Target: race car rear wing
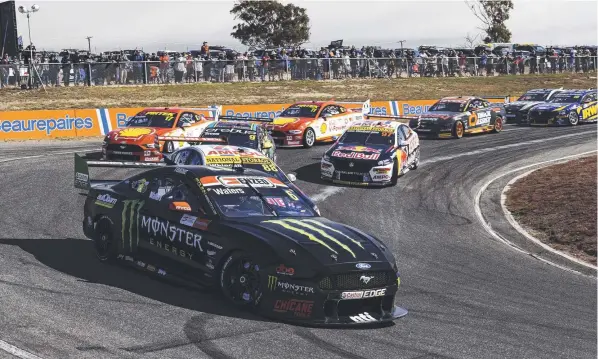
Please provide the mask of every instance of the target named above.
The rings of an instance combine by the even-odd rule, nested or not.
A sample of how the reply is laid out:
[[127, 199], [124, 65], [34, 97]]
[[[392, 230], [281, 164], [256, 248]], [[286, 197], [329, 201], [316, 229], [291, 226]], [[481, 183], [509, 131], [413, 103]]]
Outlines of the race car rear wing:
[[207, 117], [209, 118], [213, 118], [215, 121], [219, 121], [221, 113], [222, 113], [222, 106], [212, 105], [213, 106], [209, 106], [206, 108], [188, 108], [189, 110], [198, 111], [206, 111], [211, 115]]
[[76, 153], [74, 156], [74, 187], [79, 189], [88, 190], [96, 186], [110, 184], [115, 184], [121, 181], [119, 180], [93, 180], [90, 178], [89, 169], [91, 167], [118, 168], [144, 168], [146, 169], [166, 166], [170, 163], [132, 162], [120, 161], [87, 161]]
[[221, 138], [194, 137], [184, 137], [162, 136], [158, 136], [158, 140], [161, 141], [185, 142], [189, 143], [208, 144], [213, 144], [218, 143], [223, 144], [227, 144], [228, 141], [225, 137]]
[[[370, 99], [367, 100], [363, 102], [357, 101], [351, 101], [345, 102], [339, 101], [335, 101], [335, 103], [342, 104], [346, 104], [361, 105], [361, 112], [362, 114], [366, 114], [370, 112], [371, 110], [371, 104]], [[359, 107], [352, 108], [348, 106], [347, 107], [347, 108], [354, 111], [359, 110]]]
[[366, 119], [373, 118], [375, 119], [380, 118], [385, 119], [394, 120], [401, 123], [409, 124], [410, 120], [414, 119], [418, 119], [418, 116], [410, 116], [406, 115], [402, 116], [392, 115], [383, 115], [369, 114], [365, 114]]

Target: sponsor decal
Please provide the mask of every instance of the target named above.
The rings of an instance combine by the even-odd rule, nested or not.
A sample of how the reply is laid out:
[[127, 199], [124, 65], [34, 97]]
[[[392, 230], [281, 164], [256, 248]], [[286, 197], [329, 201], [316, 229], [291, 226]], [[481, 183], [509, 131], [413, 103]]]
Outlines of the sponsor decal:
[[355, 258], [356, 256], [352, 249], [347, 245], [338, 239], [331, 236], [327, 230], [341, 236], [362, 249], [364, 248], [361, 243], [353, 239], [342, 232], [315, 220], [307, 219], [300, 220], [294, 219], [286, 219], [282, 220], [271, 220], [263, 221], [262, 223], [276, 224], [286, 229], [297, 233], [304, 236], [313, 241], [325, 247], [335, 254], [338, 254], [337, 250], [331, 247], [331, 243], [345, 250]]
[[387, 180], [391, 178], [391, 176], [389, 175], [374, 175], [373, 178], [373, 180]]
[[192, 216], [187, 214], [185, 214], [181, 217], [180, 224], [182, 224], [191, 227], [193, 227], [197, 218], [196, 216]]
[[133, 258], [129, 256], [126, 256], [124, 257], [125, 261], [134, 262], [134, 259]]
[[165, 270], [161, 269], [158, 269], [158, 275], [165, 276], [167, 274]]
[[192, 253], [188, 250], [186, 251], [183, 249], [178, 248], [174, 245], [170, 243], [158, 240], [154, 238], [150, 238], [149, 244], [163, 250], [176, 256], [182, 257], [186, 259], [192, 260], [194, 253]]
[[150, 192], [149, 198], [153, 200], [160, 201], [162, 198], [162, 194], [160, 194], [156, 192]]
[[206, 255], [211, 257], [212, 256], [216, 255], [217, 252], [212, 250], [207, 250], [206, 253]]
[[95, 203], [97, 205], [108, 208], [113, 208], [116, 203], [117, 203], [117, 199], [112, 197], [108, 194], [101, 194], [97, 196]]
[[295, 272], [294, 268], [287, 267], [283, 264], [280, 264], [276, 269], [276, 273], [280, 275], [294, 276]]
[[477, 125], [486, 125], [490, 123], [491, 117], [491, 112], [489, 111], [484, 111], [486, 112], [482, 112], [477, 115], [478, 119], [477, 121]]
[[582, 117], [583, 119], [587, 119], [591, 117], [596, 115], [597, 113], [598, 106], [594, 105], [582, 110]]
[[341, 299], [347, 300], [356, 299], [360, 299], [371, 298], [375, 297], [384, 296], [386, 292], [386, 288], [382, 288], [384, 289], [370, 290], [360, 291], [342, 292], [341, 295]]
[[146, 264], [142, 261], [137, 261], [136, 263], [139, 267], [144, 268], [146, 267]]
[[158, 157], [147, 157], [144, 159], [148, 162], [156, 162], [160, 161], [160, 158]]
[[238, 188], [217, 188], [213, 189], [209, 189], [215, 194], [220, 195], [241, 194], [245, 194], [244, 189]]
[[87, 174], [76, 172], [75, 175], [75, 186], [78, 186], [87, 187], [89, 183], [89, 175]]
[[215, 243], [208, 241], [207, 243], [208, 245], [217, 249], [222, 250], [223, 248], [223, 247]]
[[188, 170], [179, 167], [175, 168], [174, 172], [179, 173], [184, 175], [188, 172], [186, 171]]
[[394, 128], [390, 127], [376, 126], [367, 126], [363, 125], [365, 126], [352, 126], [347, 130], [350, 132], [373, 132], [390, 133], [394, 133]]
[[356, 152], [372, 152], [379, 153], [382, 151], [381, 150], [364, 146], [350, 146], [342, 145], [337, 148], [337, 150], [349, 151]]
[[377, 321], [376, 319], [371, 316], [368, 312], [365, 312], [355, 316], [350, 316], [350, 318], [353, 322], [362, 323], [373, 322]]
[[207, 230], [211, 221], [212, 220], [204, 219], [197, 219], [193, 225], [193, 227], [202, 230]]
[[207, 263], [206, 261], [206, 267], [212, 270], [216, 269], [215, 268], [215, 267], [211, 259], [208, 259]]
[[123, 208], [121, 216], [121, 227], [122, 249], [126, 248], [126, 244], [127, 238], [129, 243], [129, 249], [133, 252], [133, 240], [135, 237], [135, 245], [138, 245], [139, 241], [140, 212], [146, 201], [134, 200], [125, 200], [123, 203]]
[[273, 311], [279, 313], [292, 313], [296, 317], [307, 318], [311, 317], [314, 303], [314, 301], [303, 300], [293, 299], [286, 299], [284, 300], [276, 300], [274, 306]]
[[[143, 215], [141, 219], [141, 230], [145, 231], [148, 235], [155, 237], [167, 239], [172, 243], [178, 242], [194, 249], [199, 249], [200, 253], [204, 251], [201, 243], [202, 235], [178, 227], [177, 225], [165, 220], [155, 217], [147, 216]], [[162, 243], [157, 241], [156, 241], [156, 243]]]
[[150, 265], [148, 264], [146, 268], [147, 270], [151, 272], [155, 272], [156, 271], [156, 267], [152, 265]]
[[364, 283], [364, 284], [368, 284], [371, 280], [372, 278], [373, 280], [374, 276], [367, 276], [363, 275], [360, 277], [360, 281]]
[[150, 151], [144, 151], [143, 154], [144, 157], [148, 157], [152, 155], [152, 152]]
[[191, 212], [192, 210], [190, 206], [187, 202], [174, 202], [170, 204], [170, 209], [178, 211]]
[[334, 157], [345, 158], [349, 159], [370, 160], [376, 160], [380, 157], [380, 153], [375, 153], [368, 155], [365, 154], [360, 152], [351, 152], [347, 153], [339, 151], [340, 150], [334, 150], [331, 155]]
[[120, 131], [114, 139], [121, 138], [136, 138], [154, 133], [154, 130], [150, 128], [136, 127], [132, 127], [130, 128], [126, 128]]
[[357, 269], [370, 269], [371, 267], [371, 265], [366, 263], [357, 263], [356, 266]]
[[218, 176], [217, 178], [222, 185], [226, 187], [247, 187], [247, 183], [255, 187], [276, 187], [268, 178], [260, 177], [224, 177]]

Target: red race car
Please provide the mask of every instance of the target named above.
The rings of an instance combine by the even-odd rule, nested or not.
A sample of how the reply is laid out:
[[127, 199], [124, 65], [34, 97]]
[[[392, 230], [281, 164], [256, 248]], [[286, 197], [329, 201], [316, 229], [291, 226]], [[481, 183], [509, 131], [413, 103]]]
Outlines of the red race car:
[[163, 157], [162, 153], [170, 153], [179, 148], [189, 146], [187, 142], [168, 140], [168, 137], [199, 137], [208, 124], [218, 120], [221, 112], [221, 106], [213, 106], [206, 108], [147, 108], [138, 113], [128, 121], [125, 127], [111, 131], [105, 138], [102, 145], [103, 160], [117, 160], [159, 162]]
[[278, 147], [311, 147], [317, 142], [324, 142], [333, 141], [342, 135], [345, 130], [355, 121], [362, 120], [364, 114], [370, 113], [370, 100], [363, 102], [314, 101], [310, 102], [297, 102], [283, 111], [280, 116], [274, 119], [273, 123], [266, 126]]

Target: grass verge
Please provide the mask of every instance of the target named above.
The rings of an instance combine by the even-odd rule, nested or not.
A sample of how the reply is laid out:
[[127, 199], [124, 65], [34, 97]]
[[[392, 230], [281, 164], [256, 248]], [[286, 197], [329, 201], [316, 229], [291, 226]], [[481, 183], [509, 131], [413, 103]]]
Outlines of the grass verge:
[[446, 78], [357, 79], [353, 80], [319, 81], [303, 81], [248, 83], [204, 83], [177, 85], [136, 85], [107, 87], [103, 86], [85, 87], [79, 86], [48, 88], [46, 93], [42, 89], [36, 90], [4, 89], [0, 90], [0, 111], [81, 108], [165, 106], [193, 106], [213, 104], [290, 103], [300, 100], [325, 100], [333, 98], [346, 101], [363, 100], [369, 98], [373, 100], [397, 100], [436, 99], [444, 96], [465, 95], [495, 96], [518, 95], [532, 88], [584, 88], [595, 87], [596, 79], [585, 74], [567, 74], [484, 77]]
[[597, 261], [597, 201], [597, 156], [592, 156], [552, 166], [538, 170], [515, 182], [507, 192], [506, 205], [517, 221], [526, 227], [538, 239], [558, 250], [564, 251], [595, 265]]

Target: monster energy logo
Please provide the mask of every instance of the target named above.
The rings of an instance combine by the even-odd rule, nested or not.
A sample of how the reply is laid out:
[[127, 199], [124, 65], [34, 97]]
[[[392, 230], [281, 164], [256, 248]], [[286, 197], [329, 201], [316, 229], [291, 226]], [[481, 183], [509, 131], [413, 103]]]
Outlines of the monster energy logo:
[[[123, 250], [125, 247], [125, 242], [128, 236], [128, 238], [131, 252], [133, 250], [133, 228], [135, 223], [136, 243], [137, 246], [139, 242], [139, 229], [140, 211], [144, 205], [145, 201], [135, 200], [125, 200], [123, 202], [124, 206], [122, 212], [121, 234]], [[127, 219], [128, 221], [128, 229], [127, 226]]]
[[326, 230], [333, 232], [347, 239], [362, 249], [364, 249], [361, 243], [348, 236], [344, 233], [340, 231], [315, 220], [309, 219], [300, 220], [294, 219], [286, 219], [282, 220], [270, 220], [262, 222], [264, 223], [270, 223], [279, 225], [289, 230], [296, 232], [325, 247], [336, 254], [339, 253], [330, 245], [333, 244], [347, 251], [355, 258], [356, 256], [352, 249], [346, 244], [331, 236]]
[[274, 291], [276, 287], [277, 281], [278, 283], [278, 278], [275, 276], [268, 275], [268, 289], [272, 291]]

